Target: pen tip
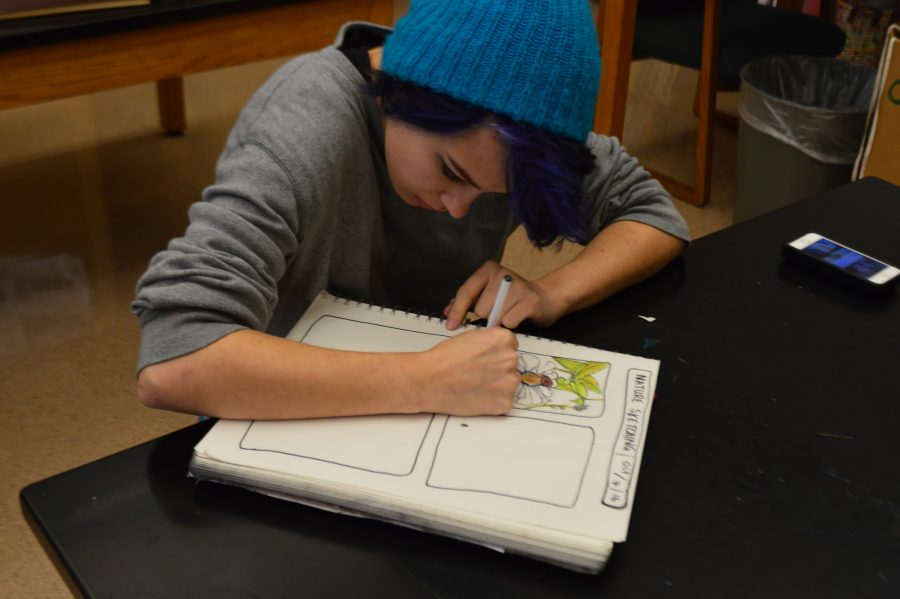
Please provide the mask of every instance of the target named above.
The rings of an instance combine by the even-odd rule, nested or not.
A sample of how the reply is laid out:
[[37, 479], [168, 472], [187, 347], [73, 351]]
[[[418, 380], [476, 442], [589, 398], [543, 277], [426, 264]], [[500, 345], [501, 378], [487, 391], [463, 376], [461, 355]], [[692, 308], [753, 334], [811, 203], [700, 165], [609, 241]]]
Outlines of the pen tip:
[[512, 282], [512, 278], [511, 275], [507, 274], [508, 275], [504, 275], [503, 280], [507, 282]]

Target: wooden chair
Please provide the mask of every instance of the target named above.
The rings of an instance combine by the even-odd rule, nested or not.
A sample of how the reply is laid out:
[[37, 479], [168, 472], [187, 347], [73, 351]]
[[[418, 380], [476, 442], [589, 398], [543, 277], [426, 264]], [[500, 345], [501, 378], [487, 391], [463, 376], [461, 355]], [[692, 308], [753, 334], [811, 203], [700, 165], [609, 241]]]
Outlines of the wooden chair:
[[739, 71], [744, 64], [766, 55], [805, 55], [836, 56], [843, 47], [844, 34], [837, 26], [826, 20], [796, 12], [759, 5], [755, 0], [640, 0], [601, 0], [597, 18], [597, 32], [601, 41], [603, 69], [600, 92], [595, 117], [595, 131], [622, 138], [630, 65], [633, 59], [652, 58], [699, 70], [699, 74], [693, 110], [698, 118], [694, 181], [692, 186], [675, 180], [659, 172], [652, 173], [675, 196], [697, 206], [706, 204], [710, 195], [714, 122], [729, 119], [715, 110], [716, 92], [737, 90], [740, 82]]

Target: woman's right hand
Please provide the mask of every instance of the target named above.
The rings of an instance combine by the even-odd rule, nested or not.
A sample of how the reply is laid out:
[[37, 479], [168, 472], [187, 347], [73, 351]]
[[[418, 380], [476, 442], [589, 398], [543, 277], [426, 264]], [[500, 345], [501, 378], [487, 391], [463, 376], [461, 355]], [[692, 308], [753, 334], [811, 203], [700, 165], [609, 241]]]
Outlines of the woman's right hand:
[[422, 352], [361, 352], [336, 350], [312, 346], [250, 330], [238, 330], [197, 351], [146, 367], [139, 374], [139, 395], [143, 403], [151, 407], [239, 420], [294, 419], [393, 413], [434, 412], [462, 416], [503, 414], [511, 409], [519, 382], [516, 336], [501, 326], [464, 332]]
[[460, 416], [487, 415], [501, 415], [512, 409], [519, 383], [517, 341], [513, 333], [500, 326], [466, 332], [451, 338], [420, 354], [422, 364], [416, 369], [419, 376], [417, 388], [422, 394], [427, 411]]

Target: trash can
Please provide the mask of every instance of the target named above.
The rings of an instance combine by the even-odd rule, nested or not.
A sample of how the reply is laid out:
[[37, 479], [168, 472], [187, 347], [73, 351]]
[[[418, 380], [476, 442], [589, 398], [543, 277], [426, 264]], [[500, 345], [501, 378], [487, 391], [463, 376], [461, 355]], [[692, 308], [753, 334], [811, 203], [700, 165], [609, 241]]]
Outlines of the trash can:
[[742, 68], [738, 108], [740, 118], [738, 148], [737, 180], [734, 218], [738, 222], [825, 191], [850, 181], [852, 168], [861, 144], [875, 78], [873, 70], [858, 64], [822, 57], [781, 56], [763, 58], [750, 62]]

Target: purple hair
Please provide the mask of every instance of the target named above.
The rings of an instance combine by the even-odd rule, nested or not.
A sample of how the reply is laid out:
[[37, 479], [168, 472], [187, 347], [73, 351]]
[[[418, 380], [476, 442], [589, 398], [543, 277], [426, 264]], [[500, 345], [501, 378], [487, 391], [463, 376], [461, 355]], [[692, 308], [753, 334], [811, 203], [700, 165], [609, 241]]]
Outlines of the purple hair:
[[488, 126], [497, 131], [507, 152], [508, 160], [506, 179], [511, 213], [524, 227], [530, 240], [538, 247], [545, 247], [563, 239], [584, 243], [589, 239], [579, 219], [579, 206], [582, 198], [584, 177], [594, 168], [594, 158], [587, 146], [531, 125], [515, 122], [510, 118], [384, 74], [378, 71], [368, 85], [369, 94], [381, 98], [383, 114], [430, 132], [442, 134], [454, 134], [479, 126]]

